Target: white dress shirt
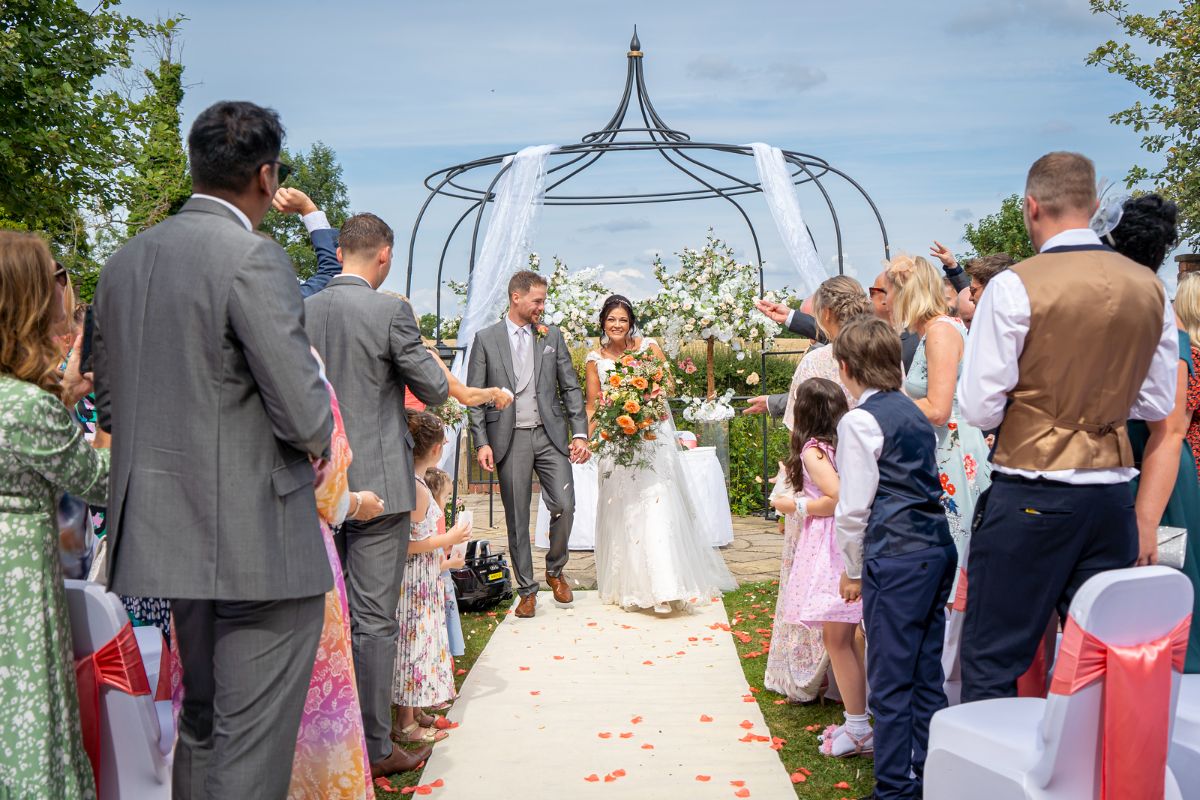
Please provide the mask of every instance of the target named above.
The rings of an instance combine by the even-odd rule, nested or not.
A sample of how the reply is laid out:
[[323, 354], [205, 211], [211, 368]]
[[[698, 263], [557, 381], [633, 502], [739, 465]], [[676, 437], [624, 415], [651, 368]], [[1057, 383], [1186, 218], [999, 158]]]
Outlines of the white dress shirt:
[[[519, 375], [521, 371], [519, 349], [525, 347], [525, 357], [531, 360], [539, 355], [534, 352], [532, 330], [532, 325], [520, 326], [506, 315], [504, 319], [507, 327], [510, 346], [512, 352], [514, 367]], [[587, 440], [587, 435], [582, 433], [576, 433], [572, 438]], [[502, 391], [514, 397], [514, 391], [502, 386]]]
[[248, 230], [252, 232], [254, 228], [248, 216], [240, 209], [233, 204], [226, 200], [216, 196], [200, 193], [193, 193], [190, 197], [210, 200], [216, 202], [224, 206], [233, 212], [246, 228]]
[[[1015, 272], [1005, 270], [992, 279], [978, 302], [964, 356], [963, 368], [957, 387], [957, 398], [964, 420], [983, 430], [998, 428], [1003, 420], [1009, 393], [1020, 379], [1018, 363], [1030, 325], [1031, 309], [1025, 286]], [[1152, 359], [1149, 371], [1128, 418], [1154, 421], [1166, 418], [1174, 408], [1177, 379], [1178, 340], [1173, 309], [1168, 297], [1165, 301], [1161, 338]], [[996, 471], [1028, 478], [1041, 478], [1073, 484], [1111, 484], [1127, 482], [1138, 474], [1133, 467], [1030, 471], [994, 465]], [[1043, 244], [1042, 252], [1054, 247], [1101, 244], [1099, 239], [1091, 229], [1072, 229], [1060, 233]]]
[[838, 473], [841, 477], [835, 515], [835, 538], [842, 553], [846, 574], [852, 579], [860, 579], [862, 574], [865, 534], [879, 482], [878, 462], [884, 443], [884, 436], [874, 416], [860, 407], [868, 398], [877, 393], [876, 389], [868, 389], [857, 400], [858, 406], [843, 416], [837, 427], [838, 441], [835, 457]]
[[332, 227], [328, 221], [326, 213], [322, 209], [318, 209], [302, 216], [301, 219], [307, 231], [310, 235], [315, 230], [328, 229]]

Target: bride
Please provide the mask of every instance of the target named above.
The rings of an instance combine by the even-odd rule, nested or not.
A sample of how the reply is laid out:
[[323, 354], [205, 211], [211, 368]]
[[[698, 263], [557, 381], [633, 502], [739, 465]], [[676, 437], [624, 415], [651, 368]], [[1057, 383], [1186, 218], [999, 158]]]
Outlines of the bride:
[[[599, 498], [597, 506], [595, 555], [598, 587], [601, 601], [630, 609], [651, 608], [663, 614], [708, 600], [715, 593], [737, 587], [720, 554], [710, 546], [706, 528], [695, 516], [695, 506], [684, 480], [673, 425], [669, 417], [654, 427], [657, 439], [641, 443], [652, 450], [646, 467], [623, 467], [603, 458], [599, 465]], [[615, 294], [605, 301], [600, 314], [601, 348], [588, 354], [586, 365], [587, 409], [590, 435], [595, 433], [593, 418], [604, 386], [617, 361], [628, 353], [647, 354], [668, 363], [654, 339], [637, 336], [637, 323], [630, 300]]]

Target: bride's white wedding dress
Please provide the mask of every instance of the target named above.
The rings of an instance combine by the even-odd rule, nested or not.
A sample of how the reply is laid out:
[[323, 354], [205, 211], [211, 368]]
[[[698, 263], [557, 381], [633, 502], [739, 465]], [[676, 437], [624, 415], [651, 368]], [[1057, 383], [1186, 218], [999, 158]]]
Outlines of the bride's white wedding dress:
[[[736, 583], [719, 552], [711, 546], [706, 526], [697, 518], [682, 471], [673, 424], [669, 421], [656, 425], [657, 440], [642, 442], [649, 451], [648, 466], [622, 467], [605, 458], [600, 461], [595, 550], [598, 591], [603, 602], [629, 608], [681, 608], [708, 601], [714, 594], [736, 588]], [[586, 359], [595, 363], [603, 387], [616, 362], [593, 350]], [[646, 351], [654, 340], [643, 338], [638, 352]]]

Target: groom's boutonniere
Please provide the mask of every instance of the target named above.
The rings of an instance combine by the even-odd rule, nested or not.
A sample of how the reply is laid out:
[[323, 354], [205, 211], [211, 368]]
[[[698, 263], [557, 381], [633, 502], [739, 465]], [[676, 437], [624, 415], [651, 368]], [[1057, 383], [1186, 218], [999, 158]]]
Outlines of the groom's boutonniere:
[[540, 340], [545, 338], [548, 334], [549, 330], [546, 325], [538, 323], [534, 325], [534, 331], [536, 338]]

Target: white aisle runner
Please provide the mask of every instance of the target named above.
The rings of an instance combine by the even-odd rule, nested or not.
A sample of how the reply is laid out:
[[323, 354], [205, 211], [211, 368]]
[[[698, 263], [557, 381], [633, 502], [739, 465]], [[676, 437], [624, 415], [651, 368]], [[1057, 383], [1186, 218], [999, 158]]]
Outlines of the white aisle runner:
[[713, 798], [794, 799], [795, 793], [756, 703], [747, 701], [748, 688], [733, 641], [720, 626], [729, 624], [723, 605], [714, 602], [692, 615], [677, 614], [664, 618], [648, 613], [629, 613], [601, 604], [596, 591], [576, 592], [573, 609], [557, 609], [547, 592], [539, 594], [538, 613], [533, 620], [505, 617], [475, 665], [448, 717], [459, 725], [445, 742], [437, 744], [420, 783], [438, 782], [433, 797], [478, 800], [482, 797]]

